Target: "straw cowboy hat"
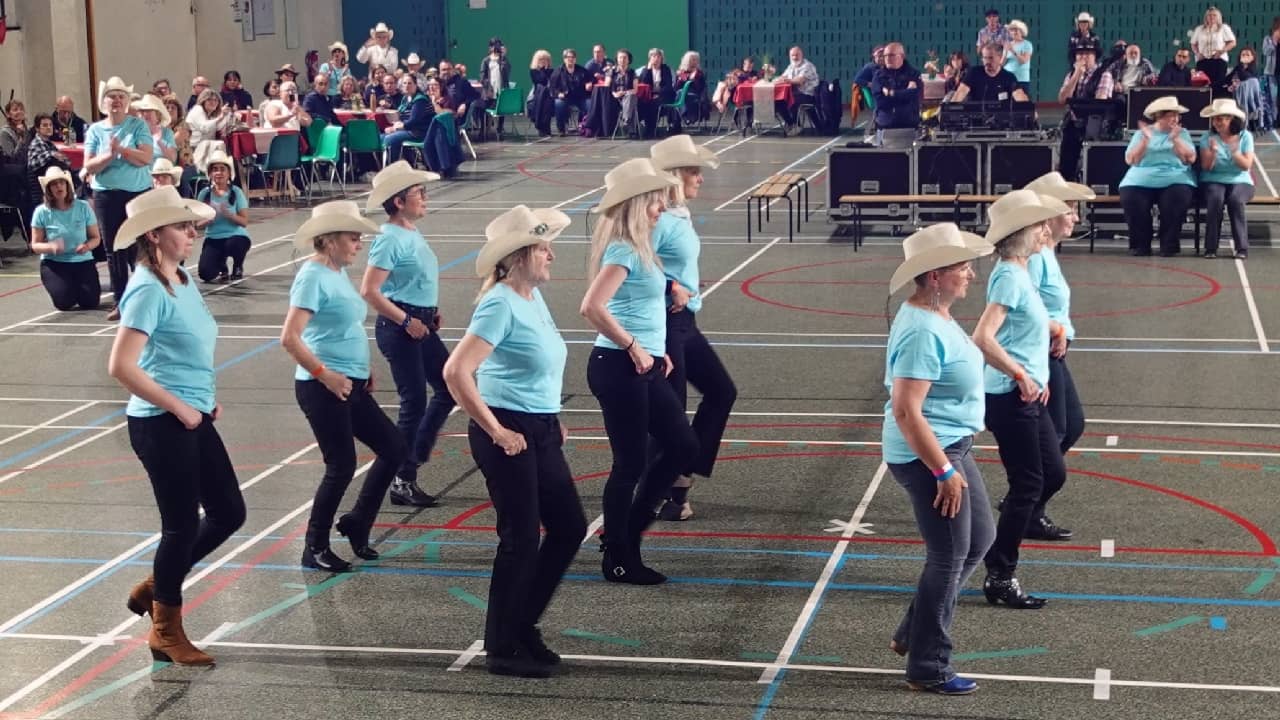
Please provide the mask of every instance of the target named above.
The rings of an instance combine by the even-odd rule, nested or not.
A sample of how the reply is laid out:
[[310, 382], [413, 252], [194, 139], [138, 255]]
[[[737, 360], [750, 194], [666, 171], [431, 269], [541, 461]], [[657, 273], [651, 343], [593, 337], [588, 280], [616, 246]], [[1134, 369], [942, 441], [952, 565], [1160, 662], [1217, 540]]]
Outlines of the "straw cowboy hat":
[[324, 234], [339, 232], [349, 232], [363, 235], [379, 233], [379, 226], [361, 215], [356, 202], [341, 200], [323, 203], [313, 208], [309, 219], [304, 222], [295, 233], [294, 244], [299, 250], [310, 251], [314, 249], [313, 239]]
[[230, 179], [234, 180], [236, 173], [234, 160], [226, 154], [226, 151], [220, 147], [215, 147], [210, 153], [205, 162], [203, 171], [207, 176], [214, 165], [222, 165], [227, 167], [229, 171]]
[[1092, 189], [1085, 185], [1066, 181], [1059, 172], [1054, 171], [1041, 176], [1026, 185], [1023, 189], [1033, 191], [1041, 195], [1046, 195], [1064, 202], [1091, 200], [1096, 199], [1096, 194]]
[[1077, 15], [1076, 20], [1077, 23], [1086, 22], [1090, 24], [1091, 26], [1095, 24], [1095, 20], [1093, 16], [1087, 12], [1082, 12]]
[[341, 50], [345, 55], [349, 55], [348, 47], [344, 43], [340, 41], [335, 41], [328, 46], [328, 51], [332, 54], [333, 51], [337, 50]]
[[531, 209], [522, 204], [512, 208], [489, 223], [485, 228], [486, 242], [479, 252], [476, 262], [477, 277], [487, 278], [503, 258], [524, 247], [553, 240], [572, 224], [570, 217], [561, 211], [552, 209]]
[[407, 161], [401, 160], [387, 166], [376, 174], [372, 182], [372, 188], [366, 204], [366, 211], [370, 212], [380, 209], [385, 202], [398, 193], [408, 188], [428, 182], [441, 180], [441, 176], [432, 172], [416, 170]]
[[1239, 108], [1235, 100], [1228, 98], [1216, 99], [1207, 107], [1203, 108], [1200, 112], [1200, 117], [1205, 118], [1212, 118], [1218, 116], [1227, 115], [1235, 117], [1247, 122], [1248, 119], [1246, 113]]
[[183, 171], [182, 167], [173, 165], [167, 158], [159, 157], [155, 161], [150, 171], [151, 176], [164, 175], [170, 175], [175, 183], [180, 182]]
[[994, 250], [993, 246], [977, 234], [961, 231], [955, 223], [940, 223], [920, 230], [906, 238], [903, 243], [905, 260], [895, 271], [890, 280], [890, 294], [895, 293], [920, 274], [958, 263], [976, 259], [991, 254]]
[[1007, 28], [1011, 31], [1016, 29], [1021, 31], [1025, 38], [1029, 33], [1029, 29], [1027, 25], [1024, 21], [1015, 19], [1007, 24]]
[[69, 188], [74, 188], [73, 175], [54, 164], [48, 168], [43, 175], [38, 177], [38, 181], [42, 191], [45, 191], [50, 183], [59, 180], [67, 181]]
[[697, 167], [715, 169], [720, 166], [720, 159], [714, 152], [705, 147], [696, 145], [690, 136], [682, 134], [672, 136], [651, 146], [651, 159], [657, 170], [670, 171], [683, 167]]
[[1051, 197], [1043, 196], [1033, 190], [1023, 189], [1010, 192], [1002, 196], [988, 208], [989, 227], [984, 239], [993, 245], [1022, 229], [1069, 212], [1069, 208], [1062, 202]]
[[295, 78], [299, 76], [299, 72], [292, 63], [286, 63], [273, 73], [278, 77], [285, 73], [291, 73]]
[[106, 82], [99, 81], [97, 97], [99, 111], [103, 114], [108, 114], [106, 107], [106, 94], [113, 92], [120, 92], [125, 94], [127, 98], [131, 98], [133, 91], [133, 85], [125, 85], [123, 80], [117, 76], [112, 76]]
[[650, 159], [641, 157], [625, 161], [608, 172], [605, 177], [606, 191], [599, 204], [592, 209], [591, 213], [602, 213], [626, 200], [648, 192], [667, 189], [681, 183], [670, 174], [658, 170]]
[[1165, 96], [1156, 99], [1147, 105], [1143, 112], [1144, 116], [1150, 119], [1159, 113], [1173, 111], [1180, 114], [1189, 112], [1188, 108], [1180, 105], [1176, 96]]
[[143, 193], [128, 202], [126, 206], [127, 218], [117, 231], [115, 239], [115, 249], [119, 250], [133, 245], [139, 236], [161, 227], [177, 223], [209, 221], [216, 217], [213, 208], [201, 202], [183, 199], [174, 186], [163, 186]]
[[148, 110], [157, 112], [159, 114], [160, 124], [163, 127], [168, 127], [171, 121], [171, 116], [164, 105], [163, 101], [156, 96], [149, 93], [131, 104], [131, 108], [136, 111], [141, 111]]
[[423, 64], [421, 59], [416, 52], [410, 52], [408, 56], [401, 61], [406, 67], [412, 69], [412, 65], [421, 65]]
[[379, 33], [383, 33], [387, 34], [389, 40], [393, 39], [394, 35], [394, 31], [389, 28], [384, 22], [378, 22], [375, 27], [371, 28], [369, 33], [371, 37], [376, 39], [376, 37]]

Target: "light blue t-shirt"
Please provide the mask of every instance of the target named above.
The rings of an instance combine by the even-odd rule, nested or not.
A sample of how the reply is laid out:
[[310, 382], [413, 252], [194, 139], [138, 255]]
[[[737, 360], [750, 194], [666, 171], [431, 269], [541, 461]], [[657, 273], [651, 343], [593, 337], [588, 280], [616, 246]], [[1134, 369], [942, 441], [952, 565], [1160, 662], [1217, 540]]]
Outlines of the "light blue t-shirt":
[[162, 142], [167, 148], [176, 148], [176, 140], [173, 132], [168, 126], [161, 129], [161, 135], [160, 142], [156, 142], [152, 137], [153, 155], [153, 160], [164, 156], [160, 146]]
[[[186, 276], [186, 283], [171, 283], [172, 296], [149, 267], [138, 265], [120, 301], [121, 325], [145, 333], [148, 337], [137, 365], [164, 389], [203, 414], [214, 411], [216, 387], [213, 361], [218, 328], [192, 278], [180, 267], [178, 271]], [[126, 409], [127, 415], [134, 417], [155, 417], [166, 411], [137, 396], [131, 396]]]
[[895, 317], [888, 340], [884, 383], [891, 396], [885, 407], [885, 418], [882, 430], [882, 449], [885, 462], [899, 464], [912, 462], [918, 457], [908, 444], [893, 415], [892, 389], [895, 377], [930, 381], [931, 385], [922, 404], [922, 412], [939, 444], [944, 448], [983, 429], [985, 406], [983, 372], [984, 364], [981, 352], [958, 324], [937, 314], [904, 302]]
[[87, 242], [87, 226], [97, 226], [96, 217], [89, 205], [84, 200], [73, 200], [71, 207], [63, 210], [56, 210], [42, 204], [35, 209], [32, 218], [32, 227], [42, 228], [47, 242], [62, 242], [64, 252], [41, 254], [41, 260], [68, 263], [94, 261], [92, 251], [76, 254], [73, 249]]
[[[1011, 358], [1023, 366], [1031, 378], [1042, 388], [1047, 385], [1049, 374], [1049, 317], [1044, 304], [1035, 288], [1027, 271], [1013, 262], [1002, 261], [997, 263], [989, 278], [987, 290], [987, 303], [1004, 305], [1008, 314], [996, 334], [996, 340]], [[985, 392], [992, 394], [1001, 394], [1013, 391], [1017, 387], [1013, 378], [988, 365], [984, 371]]]
[[1075, 330], [1070, 318], [1070, 305], [1071, 291], [1053, 248], [1047, 247], [1028, 258], [1028, 272], [1045, 306], [1049, 318], [1063, 326], [1068, 340], [1075, 340]]
[[[119, 126], [109, 127], [102, 121], [94, 123], [86, 130], [85, 157], [90, 159], [107, 151], [110, 147], [112, 136], [118, 137], [124, 148], [135, 148], [154, 145], [148, 125], [138, 117], [127, 116]], [[108, 166], [92, 176], [91, 186], [92, 190], [121, 190], [133, 192], [141, 192], [151, 189], [152, 183], [149, 164], [137, 166], [122, 158], [112, 160]]]
[[212, 187], [207, 187], [201, 190], [196, 199], [215, 208], [216, 216], [205, 229], [205, 239], [225, 239], [230, 237], [246, 235], [246, 228], [237, 224], [226, 218], [218, 211], [217, 205], [226, 205], [233, 213], [237, 213], [247, 208], [248, 204], [243, 192], [234, 185], [229, 185], [228, 194], [217, 194]]
[[[1173, 137], [1168, 133], [1154, 130], [1142, 160], [1136, 165], [1130, 166], [1120, 184], [1120, 188], [1131, 187], [1162, 188], [1177, 184], [1196, 186], [1196, 180], [1191, 166], [1182, 162], [1173, 152]], [[1132, 151], [1143, 137], [1143, 133], [1135, 133], [1126, 149], [1126, 154]], [[1189, 133], [1185, 128], [1180, 130], [1179, 135], [1188, 146], [1194, 146]]]
[[[1018, 82], [1029, 82], [1031, 65], [1030, 60], [1025, 63], [1019, 62], [1018, 58], [1012, 55], [1005, 61], [1003, 68], [1012, 73]], [[1019, 43], [1014, 43], [1011, 48], [1015, 54], [1023, 54], [1033, 52], [1034, 47], [1031, 41], [1025, 39]]]
[[439, 266], [437, 257], [421, 233], [386, 222], [381, 227], [381, 233], [373, 239], [369, 252], [368, 265], [388, 271], [388, 276], [381, 288], [382, 294], [390, 300], [421, 307], [438, 307]]
[[[665, 356], [666, 318], [665, 288], [666, 278], [657, 262], [647, 267], [630, 244], [623, 241], [613, 241], [606, 248], [601, 261], [601, 266], [615, 265], [625, 269], [627, 274], [621, 285], [607, 304], [607, 309], [617, 322], [634, 337], [637, 343], [653, 357]], [[610, 349], [622, 349], [600, 333], [593, 345]]]
[[[313, 315], [302, 333], [302, 339], [310, 351], [329, 369], [354, 379], [367, 379], [369, 375], [369, 344], [364, 325], [367, 309], [367, 305], [344, 270], [335, 270], [319, 262], [307, 260], [298, 271], [290, 291], [290, 306], [312, 311]], [[313, 380], [309, 372], [300, 365], [295, 369], [295, 379], [304, 381]]]
[[[1233, 184], [1254, 184], [1250, 171], [1244, 170], [1237, 166], [1231, 156], [1231, 151], [1224, 140], [1215, 133], [1209, 132], [1201, 138], [1200, 149], [1209, 149], [1210, 138], [1217, 140], [1217, 152], [1214, 166], [1212, 170], [1201, 170], [1199, 182], [1206, 183]], [[1250, 131], [1244, 129], [1239, 135], [1239, 150], [1242, 154], [1252, 152], [1254, 148], [1254, 139]]]
[[[693, 226], [688, 209], [683, 207], [669, 208], [661, 214], [652, 232], [652, 238], [655, 252], [661, 260], [666, 278], [679, 284], [693, 294], [686, 307], [693, 313], [698, 313], [702, 304], [698, 263], [700, 251], [700, 240]], [[666, 303], [670, 306], [670, 297]]]
[[535, 287], [532, 300], [523, 298], [505, 283], [498, 283], [479, 300], [467, 331], [490, 344], [494, 350], [479, 366], [476, 377], [480, 395], [488, 407], [537, 414], [555, 414], [560, 412], [567, 347], [559, 332], [540, 292]]

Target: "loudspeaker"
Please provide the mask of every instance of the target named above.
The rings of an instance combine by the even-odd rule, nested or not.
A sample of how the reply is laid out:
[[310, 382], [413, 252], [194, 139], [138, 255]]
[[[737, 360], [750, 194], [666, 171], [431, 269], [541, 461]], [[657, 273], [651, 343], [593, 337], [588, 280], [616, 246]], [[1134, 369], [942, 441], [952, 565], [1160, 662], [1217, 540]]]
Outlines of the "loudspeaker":
[[1088, 142], [1083, 145], [1082, 155], [1084, 182], [1099, 195], [1118, 195], [1119, 185], [1128, 169], [1124, 156], [1128, 142]]
[[1004, 194], [1024, 187], [1030, 182], [1056, 168], [1059, 148], [1057, 144], [1043, 143], [1019, 143], [1015, 144], [992, 144], [987, 147], [986, 174], [985, 194]]
[[[845, 147], [831, 150], [828, 154], [828, 211], [830, 215], [847, 218], [852, 215], [852, 207], [841, 208], [839, 198], [844, 195], [907, 195], [913, 193], [913, 152], [910, 148], [902, 149], [890, 149], [870, 147]], [[909, 205], [876, 205], [881, 210], [888, 209], [888, 213], [874, 213], [879, 216], [898, 217], [908, 217], [910, 213]]]
[[[974, 143], [918, 143], [915, 147], [916, 181], [916, 195], [938, 195], [940, 200], [959, 194], [978, 194], [981, 190], [981, 146]], [[941, 207], [922, 205], [917, 208], [917, 224], [954, 221], [956, 217], [953, 204]], [[971, 215], [967, 210], [962, 210], [962, 220]]]
[[1139, 129], [1139, 121], [1146, 121], [1143, 112], [1148, 104], [1158, 98], [1171, 95], [1177, 97], [1180, 104], [1190, 111], [1181, 116], [1181, 123], [1184, 128], [1192, 132], [1204, 132], [1210, 130], [1210, 120], [1199, 116], [1200, 111], [1211, 104], [1211, 87], [1140, 87], [1129, 89], [1127, 96], [1127, 118], [1126, 129], [1135, 131]]

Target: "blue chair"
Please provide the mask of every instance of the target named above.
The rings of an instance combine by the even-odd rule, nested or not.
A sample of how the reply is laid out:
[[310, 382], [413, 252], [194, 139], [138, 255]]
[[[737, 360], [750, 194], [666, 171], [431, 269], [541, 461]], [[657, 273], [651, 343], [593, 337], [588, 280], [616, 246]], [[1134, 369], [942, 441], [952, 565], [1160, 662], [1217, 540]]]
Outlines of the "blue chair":
[[252, 168], [258, 171], [263, 180], [264, 186], [267, 185], [267, 173], [272, 174], [272, 182], [278, 186], [280, 182], [280, 172], [286, 172], [286, 181], [289, 173], [300, 168], [301, 164], [300, 143], [300, 136], [296, 134], [282, 134], [273, 138], [269, 147], [265, 160], [261, 163], [254, 162]]

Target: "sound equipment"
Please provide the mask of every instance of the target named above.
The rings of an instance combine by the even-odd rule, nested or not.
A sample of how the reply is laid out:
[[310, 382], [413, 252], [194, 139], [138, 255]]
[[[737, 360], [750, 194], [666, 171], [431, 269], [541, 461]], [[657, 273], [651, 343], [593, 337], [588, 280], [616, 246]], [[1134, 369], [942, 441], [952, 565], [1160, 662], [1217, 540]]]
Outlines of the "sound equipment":
[[1139, 129], [1139, 121], [1149, 122], [1143, 115], [1146, 106], [1157, 98], [1171, 95], [1177, 97], [1179, 103], [1190, 111], [1181, 116], [1181, 123], [1184, 128], [1192, 132], [1207, 132], [1210, 128], [1210, 119], [1200, 117], [1200, 111], [1209, 106], [1212, 100], [1210, 87], [1137, 87], [1129, 90], [1127, 97], [1127, 118], [1126, 129], [1135, 131]]
[[1013, 190], [1020, 189], [1033, 180], [1055, 169], [1058, 163], [1058, 144], [1045, 142], [1039, 143], [994, 143], [987, 145], [985, 194], [1004, 194]]

